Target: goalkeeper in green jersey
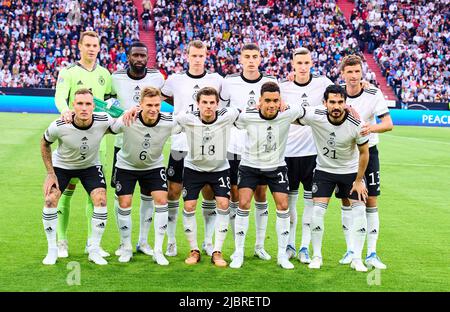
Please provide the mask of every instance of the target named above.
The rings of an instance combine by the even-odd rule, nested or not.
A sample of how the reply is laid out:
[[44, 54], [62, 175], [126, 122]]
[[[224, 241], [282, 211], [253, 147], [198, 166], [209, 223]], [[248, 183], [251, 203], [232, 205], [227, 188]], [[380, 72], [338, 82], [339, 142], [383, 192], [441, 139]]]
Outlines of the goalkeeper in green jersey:
[[[100, 49], [100, 40], [98, 34], [93, 31], [86, 31], [81, 33], [78, 45], [80, 52], [81, 59], [60, 71], [56, 85], [55, 102], [57, 108], [61, 114], [61, 119], [67, 122], [71, 122], [73, 114], [72, 107], [75, 93], [78, 89], [87, 88], [91, 90], [95, 98], [102, 100], [107, 100], [111, 92], [111, 76], [108, 70], [97, 64], [96, 60]], [[58, 242], [58, 257], [68, 257], [68, 249], [67, 232], [70, 209], [70, 201], [79, 179], [72, 179], [60, 199], [58, 205], [58, 226], [57, 230]], [[87, 247], [90, 243], [91, 231], [91, 220], [94, 208], [90, 198], [88, 195], [86, 207], [86, 215], [88, 219], [88, 236]], [[101, 144], [100, 151], [100, 159], [103, 166], [106, 162], [106, 140], [104, 139]], [[102, 257], [106, 257], [110, 255], [100, 247], [100, 253]]]

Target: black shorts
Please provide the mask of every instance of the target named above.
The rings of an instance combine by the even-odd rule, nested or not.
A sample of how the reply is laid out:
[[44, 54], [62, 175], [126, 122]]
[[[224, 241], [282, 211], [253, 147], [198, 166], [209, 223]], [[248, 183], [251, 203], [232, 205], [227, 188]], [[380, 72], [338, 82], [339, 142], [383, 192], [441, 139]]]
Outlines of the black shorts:
[[145, 195], [150, 195], [152, 191], [167, 191], [167, 180], [165, 172], [165, 168], [161, 167], [155, 169], [139, 171], [137, 170], [129, 170], [118, 168], [114, 168], [114, 175], [116, 179], [116, 195], [120, 196], [125, 195], [132, 195], [136, 186], [136, 182], [139, 182], [141, 193]]
[[105, 178], [103, 172], [102, 165], [94, 166], [84, 169], [78, 169], [72, 170], [55, 167], [54, 168], [55, 173], [57, 177], [60, 190], [62, 192], [64, 191], [72, 178], [78, 178], [81, 182], [85, 190], [89, 195], [95, 188], [102, 188], [106, 189], [106, 185]]
[[379, 174], [380, 170], [380, 164], [378, 154], [378, 150], [376, 146], [374, 146], [369, 148], [369, 160], [367, 168], [365, 172], [365, 178], [367, 182], [368, 194], [370, 196], [380, 196], [380, 178]]
[[117, 154], [120, 150], [121, 148], [114, 146], [114, 153], [113, 157], [112, 172], [111, 183], [111, 187], [115, 189], [116, 185], [115, 184], [115, 167], [117, 160]]
[[295, 157], [286, 157], [285, 159], [287, 166], [288, 170], [289, 188], [292, 192], [298, 190], [301, 182], [303, 186], [304, 191], [311, 191], [312, 187], [313, 176], [314, 170], [316, 166], [316, 161], [317, 155], [309, 155], [311, 156]]
[[227, 153], [227, 156], [230, 167], [230, 177], [231, 185], [236, 185], [238, 184], [237, 179], [238, 181], [238, 172], [241, 159], [241, 155], [231, 153]]
[[238, 188], [251, 188], [254, 192], [258, 185], [268, 185], [270, 190], [273, 194], [275, 192], [288, 193], [289, 191], [289, 183], [286, 166], [281, 166], [272, 171], [264, 170], [241, 165], [239, 168], [238, 183]]
[[184, 201], [193, 200], [197, 200], [200, 192], [202, 188], [206, 185], [210, 185], [213, 190], [215, 197], [224, 197], [229, 199], [230, 195], [230, 186], [229, 169], [223, 171], [215, 172], [200, 172], [189, 168], [185, 168], [184, 171], [184, 178], [183, 176], [184, 184], [182, 194]]
[[168, 165], [167, 170], [167, 177], [169, 181], [177, 183], [182, 183], [183, 181], [184, 158], [187, 154], [187, 152], [185, 151], [177, 151], [171, 150], [170, 153]]
[[355, 191], [350, 195], [350, 190], [352, 189], [353, 183], [356, 179], [357, 173], [343, 174], [335, 174], [322, 171], [316, 169], [314, 173], [312, 189], [312, 194], [313, 198], [322, 197], [330, 198], [334, 190], [336, 198], [347, 198], [351, 199], [358, 200], [358, 195]]

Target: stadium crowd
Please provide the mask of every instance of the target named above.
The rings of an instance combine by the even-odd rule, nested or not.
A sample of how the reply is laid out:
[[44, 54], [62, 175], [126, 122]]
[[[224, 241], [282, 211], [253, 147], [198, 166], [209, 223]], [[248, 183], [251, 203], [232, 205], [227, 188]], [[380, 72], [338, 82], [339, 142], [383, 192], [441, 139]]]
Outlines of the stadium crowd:
[[138, 13], [131, 0], [119, 0], [73, 1], [51, 0], [42, 1], [31, 0], [0, 1], [0, 87], [27, 87], [54, 88], [60, 69], [79, 59], [77, 45], [79, 31], [90, 30], [96, 30], [101, 35], [101, 49], [99, 55], [99, 62], [111, 72], [124, 68], [126, 60], [126, 47], [130, 45], [132, 41], [139, 38], [139, 26], [137, 18]]
[[[291, 70], [291, 52], [295, 47], [305, 46], [312, 50], [314, 63], [313, 73], [326, 75], [334, 81], [340, 82], [337, 64], [346, 55], [360, 52], [358, 43], [352, 35], [352, 31], [347, 27], [344, 17], [338, 10], [334, 0], [319, 1], [315, 0], [289, 1], [207, 0], [179, 0], [175, 1], [157, 0], [154, 10], [157, 51], [157, 61], [162, 71], [168, 74], [185, 70], [187, 63], [183, 52], [187, 42], [193, 39], [199, 39], [207, 43], [210, 53], [207, 63], [208, 69], [224, 75], [241, 71], [238, 58], [241, 47], [246, 43], [257, 42], [262, 50], [263, 58], [261, 68], [267, 73], [283, 79]], [[374, 73], [366, 71], [368, 80], [376, 85], [376, 79]], [[364, 69], [368, 70], [367, 64]]]
[[399, 98], [406, 102], [448, 102], [450, 90], [449, 77], [450, 52], [449, 47], [450, 38], [449, 27], [449, 19], [450, 15], [448, 9], [449, 1], [433, 1], [417, 0], [411, 1], [359, 0], [352, 18], [353, 25], [362, 32], [366, 31], [372, 35], [364, 38], [369, 52], [374, 54], [389, 84], [393, 87]]

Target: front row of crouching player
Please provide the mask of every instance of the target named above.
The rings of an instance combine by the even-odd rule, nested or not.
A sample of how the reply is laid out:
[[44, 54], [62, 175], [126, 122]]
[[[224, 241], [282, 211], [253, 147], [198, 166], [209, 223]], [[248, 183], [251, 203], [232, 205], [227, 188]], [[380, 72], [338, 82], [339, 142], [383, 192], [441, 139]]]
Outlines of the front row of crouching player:
[[[103, 113], [95, 113], [92, 93], [87, 88], [76, 91], [74, 102], [74, 116], [72, 124], [57, 119], [47, 128], [41, 143], [42, 157], [47, 170], [47, 177], [44, 184], [45, 205], [43, 211], [43, 221], [48, 243], [48, 252], [43, 264], [55, 264], [57, 259], [56, 233], [58, 200], [71, 178], [79, 178], [86, 191], [90, 194], [95, 206], [92, 220], [93, 238], [88, 248], [89, 260], [100, 265], [108, 263], [98, 252], [107, 219], [106, 196], [106, 183], [98, 157], [98, 150], [102, 137], [107, 133], [123, 133], [124, 143], [118, 154], [114, 173], [118, 203], [117, 222], [123, 246], [119, 258], [119, 262], [129, 262], [133, 255], [131, 240], [132, 226], [131, 217], [132, 195], [138, 181], [143, 195], [152, 196], [155, 203], [155, 244], [153, 258], [158, 265], [170, 264], [161, 252], [168, 221], [167, 184], [163, 154], [164, 145], [171, 134], [185, 132], [189, 149], [184, 162], [183, 217], [184, 231], [191, 249], [184, 263], [191, 265], [199, 263], [201, 255], [197, 240], [197, 228], [195, 212], [200, 191], [207, 184], [213, 190], [217, 205], [217, 218], [215, 224], [215, 239], [211, 262], [218, 267], [228, 266], [221, 251], [230, 223], [229, 211], [230, 181], [227, 151], [232, 126], [246, 131], [246, 141], [238, 175], [239, 201], [234, 228], [235, 251], [231, 256], [230, 268], [239, 268], [243, 266], [245, 241], [248, 229], [250, 204], [257, 185], [268, 185], [276, 205], [277, 216], [276, 229], [278, 240], [277, 264], [286, 269], [294, 269], [286, 252], [289, 239], [290, 219], [288, 208], [289, 185], [285, 157], [286, 142], [291, 124], [307, 125], [311, 127], [318, 155], [312, 190], [314, 205], [311, 227], [313, 255], [309, 268], [318, 269], [322, 264], [322, 241], [324, 229], [324, 217], [329, 200], [336, 187], [351, 200], [353, 217], [352, 235], [354, 255], [351, 267], [359, 271], [367, 271], [360, 258], [365, 238], [365, 203], [367, 192], [364, 176], [368, 161], [368, 137], [361, 135], [362, 123], [350, 114], [346, 107], [346, 92], [341, 86], [331, 85], [325, 91], [323, 108], [282, 105], [279, 86], [272, 81], [262, 85], [258, 104], [243, 111], [230, 107], [219, 109], [219, 94], [214, 88], [207, 87], [200, 90], [196, 96], [198, 111], [178, 114], [175, 118], [171, 114], [161, 113], [161, 95], [158, 89], [147, 87], [142, 92], [139, 108], [132, 108], [116, 120]], [[59, 145], [52, 155], [50, 144], [59, 141]]]

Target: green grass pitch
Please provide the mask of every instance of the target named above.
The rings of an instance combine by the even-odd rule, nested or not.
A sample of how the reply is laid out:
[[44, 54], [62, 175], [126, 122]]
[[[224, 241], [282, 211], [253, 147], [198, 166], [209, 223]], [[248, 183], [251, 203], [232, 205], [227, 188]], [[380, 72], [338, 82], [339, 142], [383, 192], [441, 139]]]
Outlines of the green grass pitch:
[[[0, 113], [0, 192], [2, 196], [0, 226], [0, 291], [278, 291], [450, 291], [450, 128], [397, 127], [390, 133], [381, 135], [380, 152], [381, 163], [382, 195], [379, 200], [381, 228], [377, 251], [389, 268], [376, 276], [373, 272], [368, 281], [368, 274], [356, 272], [337, 263], [344, 251], [344, 240], [341, 228], [339, 203], [334, 199], [330, 204], [325, 220], [325, 234], [323, 246], [324, 265], [320, 271], [312, 271], [294, 259], [295, 270], [287, 271], [276, 266], [275, 210], [271, 200], [266, 245], [273, 258], [268, 263], [253, 257], [254, 225], [252, 214], [246, 245], [245, 265], [239, 270], [214, 268], [208, 256], [203, 256], [200, 265], [190, 267], [183, 264], [189, 248], [182, 230], [181, 216], [178, 220], [177, 236], [179, 256], [169, 259], [170, 266], [161, 267], [152, 262], [150, 258], [141, 254], [135, 256], [130, 264], [120, 264], [115, 256], [110, 257], [108, 266], [100, 267], [88, 262], [84, 249], [87, 234], [84, 207], [86, 196], [80, 186], [73, 197], [69, 231], [69, 258], [59, 260], [55, 266], [48, 267], [40, 264], [48, 249], [41, 218], [43, 203], [42, 187], [45, 171], [40, 154], [39, 142], [45, 129], [58, 115]], [[109, 220], [102, 242], [103, 247], [112, 254], [118, 245], [118, 234], [113, 215], [113, 191], [108, 189]], [[69, 286], [66, 280], [71, 271], [67, 267], [72, 260], [80, 264], [80, 285]], [[133, 236], [135, 241], [138, 235], [138, 201], [136, 196], [133, 211]], [[224, 254], [228, 258], [234, 246], [230, 235], [224, 244]], [[199, 244], [203, 238], [203, 225], [201, 213], [197, 213]], [[109, 181], [111, 166], [109, 162], [106, 174]], [[148, 239], [153, 243], [153, 225]], [[302, 212], [302, 200], [298, 206], [299, 217]], [[297, 234], [299, 241], [301, 229], [299, 224]]]

